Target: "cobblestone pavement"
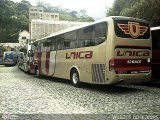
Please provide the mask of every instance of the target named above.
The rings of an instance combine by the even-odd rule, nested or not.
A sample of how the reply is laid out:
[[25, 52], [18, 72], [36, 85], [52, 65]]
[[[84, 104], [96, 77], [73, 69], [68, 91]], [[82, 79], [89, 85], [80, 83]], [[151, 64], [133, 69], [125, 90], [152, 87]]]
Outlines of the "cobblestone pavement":
[[[87, 118], [90, 118], [92, 114], [92, 118], [96, 119], [96, 116], [101, 115], [108, 115], [112, 115], [116, 114], [121, 115], [143, 115], [142, 118], [149, 117], [144, 115], [150, 115], [148, 116], [158, 120], [160, 113], [160, 89], [158, 86], [142, 85], [128, 85], [106, 86], [98, 85], [84, 84], [83, 88], [76, 88], [71, 85], [69, 81], [55, 78], [47, 78], [49, 77], [38, 78], [33, 75], [29, 75], [17, 69], [17, 66], [11, 67], [5, 67], [1, 64], [0, 66], [0, 120], [6, 118], [10, 115], [12, 117], [16, 117], [17, 114], [22, 115], [31, 115], [37, 117], [36, 115], [42, 115], [45, 119], [46, 115], [53, 117], [53, 114], [55, 114], [54, 117], [64, 117], [65, 120], [68, 115], [74, 114], [74, 118], [70, 117], [68, 118], [72, 119], [79, 118], [83, 119], [83, 115], [88, 115]], [[119, 117], [123, 117], [125, 116], [117, 116]]]

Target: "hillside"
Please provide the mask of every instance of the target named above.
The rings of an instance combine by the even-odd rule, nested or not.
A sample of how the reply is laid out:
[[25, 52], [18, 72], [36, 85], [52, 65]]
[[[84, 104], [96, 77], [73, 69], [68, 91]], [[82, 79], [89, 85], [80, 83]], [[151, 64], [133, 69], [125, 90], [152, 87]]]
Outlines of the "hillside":
[[149, 21], [151, 26], [160, 26], [160, 6], [159, 8], [160, 4], [160, 1], [158, 0], [115, 0], [113, 7], [108, 10], [107, 15], [108, 16], [116, 15], [120, 16], [124, 16], [135, 17], [147, 20], [148, 21]]
[[[14, 3], [13, 1], [7, 0], [0, 0], [0, 43], [6, 42], [5, 43], [9, 42], [14, 43], [14, 42], [18, 42], [18, 36], [20, 32], [21, 31], [25, 29], [26, 30], [30, 29], [29, 28], [29, 20], [28, 22], [29, 14], [29, 9], [31, 6], [31, 4], [26, 0], [22, 0], [22, 1], [18, 3]], [[37, 3], [37, 6], [42, 7], [43, 7], [46, 13], [47, 12], [55, 12], [60, 14], [60, 20], [76, 21], [87, 22], [94, 21], [93, 18], [87, 15], [85, 10], [80, 10], [79, 12], [75, 11], [71, 11], [68, 9], [63, 8], [58, 6], [56, 7], [51, 6], [48, 4], [41, 2]]]

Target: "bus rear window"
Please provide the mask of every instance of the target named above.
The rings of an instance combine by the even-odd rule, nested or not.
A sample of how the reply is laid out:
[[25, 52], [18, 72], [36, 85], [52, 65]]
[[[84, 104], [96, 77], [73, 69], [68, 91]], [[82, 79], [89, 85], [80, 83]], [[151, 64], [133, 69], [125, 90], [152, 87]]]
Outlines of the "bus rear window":
[[130, 20], [114, 20], [114, 24], [115, 32], [118, 37], [128, 38], [139, 39], [149, 39], [150, 37], [150, 29], [149, 24], [138, 21]]

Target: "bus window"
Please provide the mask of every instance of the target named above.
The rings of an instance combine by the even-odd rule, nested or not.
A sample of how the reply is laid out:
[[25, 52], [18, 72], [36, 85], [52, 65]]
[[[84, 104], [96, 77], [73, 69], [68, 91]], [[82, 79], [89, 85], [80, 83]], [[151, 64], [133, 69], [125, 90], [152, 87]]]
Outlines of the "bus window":
[[105, 41], [107, 32], [107, 25], [105, 21], [104, 23], [100, 23], [95, 25], [95, 44], [97, 45]]
[[65, 49], [70, 48], [76, 48], [77, 46], [77, 36], [76, 38], [77, 34], [76, 36], [77, 32], [78, 31], [74, 31], [66, 33], [64, 35], [64, 47]]
[[63, 50], [64, 48], [64, 36], [63, 35], [59, 35], [59, 37], [58, 35], [56, 39], [57, 43], [57, 49], [59, 50]]
[[94, 36], [94, 25], [91, 26], [83, 28], [78, 31], [79, 41], [79, 47], [86, 47], [95, 45]]
[[154, 30], [150, 33], [152, 33], [152, 45], [153, 47], [151, 48], [156, 49], [160, 49], [160, 36], [159, 38], [160, 34], [160, 30]]
[[45, 52], [46, 50], [46, 48], [44, 46], [44, 42], [42, 42], [41, 45], [41, 52]]
[[46, 50], [46, 52], [50, 51], [50, 48], [51, 42], [52, 41], [48, 40], [44, 42], [43, 43], [43, 51], [45, 52]]
[[50, 49], [51, 51], [55, 51], [56, 49], [56, 38], [54, 37], [52, 38], [51, 39], [51, 48]]
[[37, 52], [40, 53], [42, 49], [42, 43], [40, 42], [38, 42], [37, 48]]
[[149, 24], [144, 22], [131, 20], [114, 20], [114, 24], [115, 32], [118, 37], [127, 38], [132, 38], [136, 39], [134, 38], [141, 40], [145, 40], [143, 39], [147, 40], [148, 39], [149, 41], [150, 35], [150, 28]]

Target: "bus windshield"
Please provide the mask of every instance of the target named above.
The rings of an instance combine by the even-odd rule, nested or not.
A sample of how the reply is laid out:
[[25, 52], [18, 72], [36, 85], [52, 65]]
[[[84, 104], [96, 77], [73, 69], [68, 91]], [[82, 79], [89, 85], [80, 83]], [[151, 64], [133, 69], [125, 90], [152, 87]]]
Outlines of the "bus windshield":
[[13, 59], [13, 57], [14, 57], [12, 52], [8, 52], [6, 53], [5, 54], [5, 59]]
[[119, 37], [127, 38], [140, 39], [149, 39], [150, 37], [150, 28], [148, 23], [143, 22], [135, 20], [126, 20], [128, 19], [124, 20], [125, 19], [121, 20], [117, 20], [119, 19], [115, 20], [114, 21], [115, 34]]

